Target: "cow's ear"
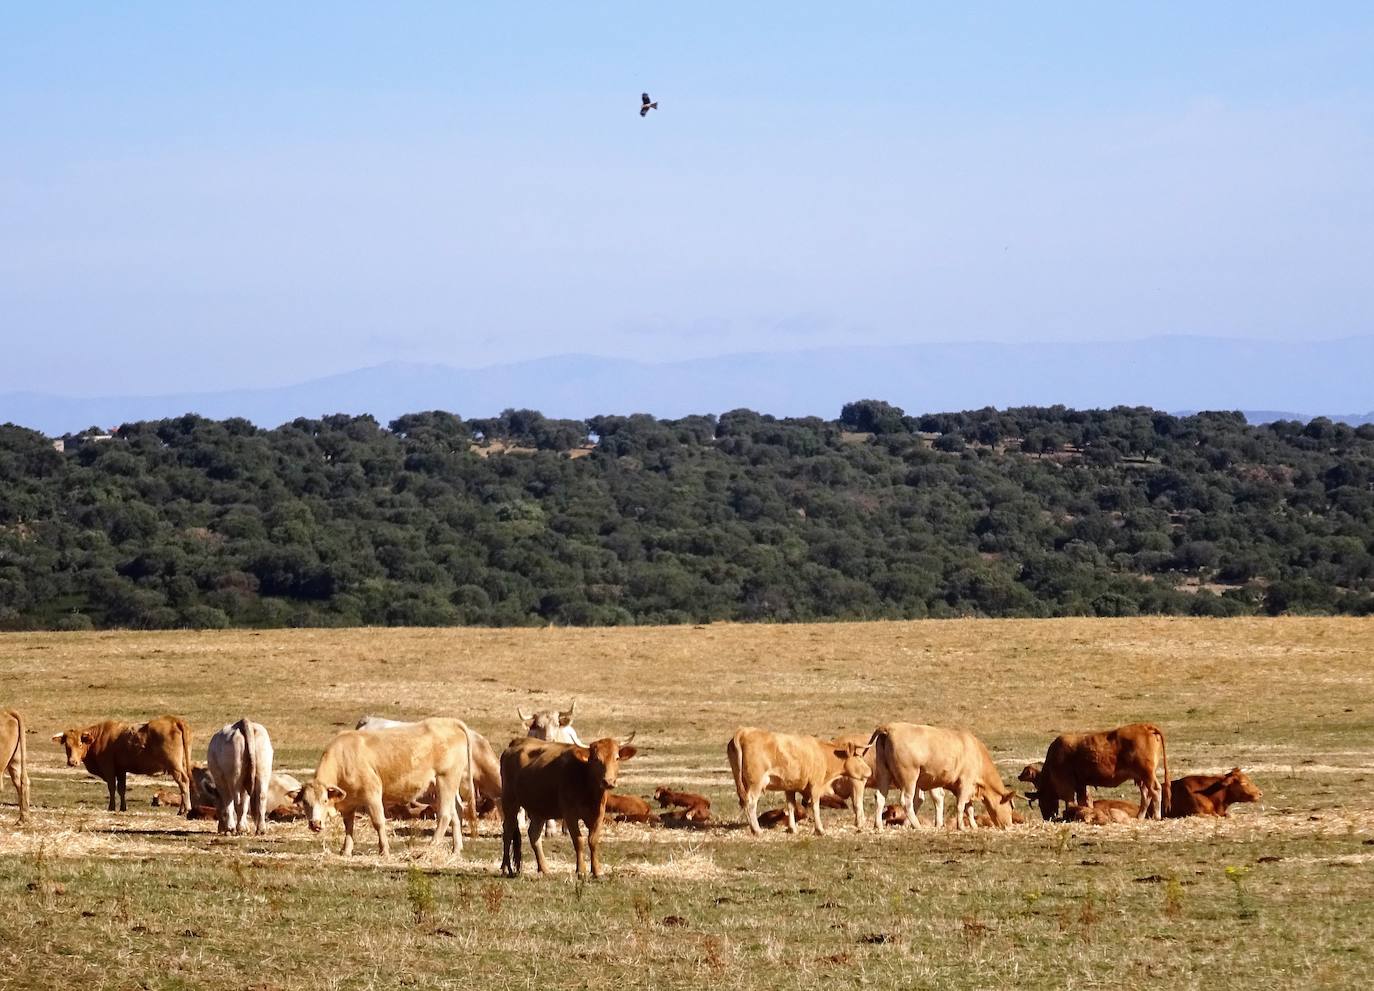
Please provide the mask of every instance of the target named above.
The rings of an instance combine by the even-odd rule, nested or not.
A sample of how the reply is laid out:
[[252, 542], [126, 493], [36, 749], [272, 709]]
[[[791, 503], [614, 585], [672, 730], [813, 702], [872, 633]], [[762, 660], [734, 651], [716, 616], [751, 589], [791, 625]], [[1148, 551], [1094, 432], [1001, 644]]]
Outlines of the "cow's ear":
[[61, 732], [54, 734], [51, 737], [52, 742], [56, 743], [60, 743], [64, 741], [65, 734]]
[[345, 798], [347, 793], [342, 789], [331, 785], [326, 788], [326, 793], [329, 798], [336, 801]]
[[292, 802], [298, 802], [303, 792], [303, 788], [298, 788], [286, 792], [285, 797]]
[[1233, 767], [1229, 773], [1230, 776], [1240, 775], [1242, 772], [1240, 768], [1237, 766]]
[[93, 735], [87, 731], [80, 734], [80, 743], [88, 745], [93, 742]]
[[636, 747], [628, 745], [620, 747], [618, 751], [618, 759], [622, 761], [628, 760], [635, 756], [638, 751]]
[[589, 748], [578, 746], [574, 746], [571, 750], [572, 755], [578, 760], [585, 763], [589, 761], [591, 753]]

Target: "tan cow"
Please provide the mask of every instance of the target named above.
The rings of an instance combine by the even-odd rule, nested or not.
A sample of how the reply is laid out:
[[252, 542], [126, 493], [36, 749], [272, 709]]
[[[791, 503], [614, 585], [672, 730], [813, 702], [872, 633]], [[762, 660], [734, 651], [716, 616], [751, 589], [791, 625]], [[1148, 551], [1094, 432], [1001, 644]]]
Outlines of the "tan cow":
[[575, 709], [574, 699], [566, 710], [539, 710], [527, 712], [521, 707], [517, 707], [517, 714], [526, 727], [526, 735], [534, 739], [572, 744], [576, 746], [587, 747], [571, 724]]
[[[850, 778], [839, 778], [832, 783], [830, 794], [841, 800], [840, 807], [845, 807], [844, 803], [848, 801], [856, 813], [856, 828], [863, 829], [863, 818], [860, 810], [861, 804], [855, 797]], [[929, 796], [935, 803], [935, 824], [937, 828], [943, 828], [945, 791], [940, 788], [930, 789]], [[867, 748], [871, 733], [842, 734], [834, 739], [840, 744], [853, 743]], [[875, 771], [867, 780], [866, 787], [875, 791], [876, 795], [875, 800], [880, 806], [886, 803], [886, 796], [877, 792], [877, 779]], [[918, 792], [915, 804], [918, 810], [928, 793], [922, 790]], [[869, 762], [871, 769], [874, 763], [870, 758]], [[823, 803], [830, 807], [825, 801], [823, 796]]]
[[[907, 723], [888, 723], [875, 729], [870, 739], [873, 748], [878, 790], [884, 798], [890, 788], [897, 787], [901, 793], [907, 828], [917, 827], [918, 791], [941, 788], [954, 792], [957, 829], [979, 828], [971, 805], [976, 798], [982, 801], [990, 819], [1000, 828], [1010, 825], [1014, 792], [1006, 788], [986, 747], [974, 734], [966, 730]], [[884, 805], [880, 802], [875, 813], [875, 828], [882, 830]]]
[[1236, 766], [1224, 775], [1186, 775], [1172, 782], [1170, 803], [1166, 815], [1171, 818], [1194, 816], [1228, 816], [1230, 804], [1257, 802], [1263, 797], [1263, 792]]
[[[290, 797], [304, 809], [311, 831], [322, 832], [327, 809], [334, 808], [342, 817], [346, 835], [340, 855], [350, 856], [354, 846], [354, 821], [359, 812], [367, 813], [377, 833], [381, 856], [389, 855], [385, 808], [389, 805], [409, 803], [430, 793], [438, 816], [431, 846], [437, 846], [452, 826], [454, 853], [462, 851], [461, 827], [455, 816], [463, 807], [462, 788], [466, 781], [470, 797], [475, 797], [471, 730], [459, 719], [431, 718], [407, 725], [382, 729], [342, 731], [327, 746], [312, 778]], [[476, 801], [466, 803], [475, 820]]]
[[1138, 818], [1140, 804], [1123, 800], [1109, 799], [1096, 799], [1091, 807], [1085, 805], [1069, 804], [1065, 806], [1063, 818], [1067, 822], [1080, 822], [1090, 825], [1106, 825], [1114, 823], [1128, 823]]
[[179, 794], [178, 812], [184, 815], [190, 811], [191, 731], [183, 718], [168, 715], [156, 718], [144, 724], [132, 725], [109, 720], [82, 728], [75, 728], [53, 735], [52, 740], [64, 748], [69, 768], [84, 765], [90, 774], [106, 782], [109, 796], [108, 811], [115, 811], [117, 791], [119, 811], [127, 811], [126, 786], [128, 773], [151, 775], [169, 773], [177, 783]]
[[[478, 793], [478, 815], [494, 807], [499, 808], [501, 789], [499, 761], [494, 749], [486, 737], [469, 726], [470, 737], [472, 744], [471, 752]], [[415, 723], [368, 715], [359, 719], [355, 727], [359, 730], [392, 728], [415, 725]], [[406, 810], [394, 818], [433, 818], [435, 814], [427, 814], [422, 810], [409, 808], [407, 804], [396, 808]], [[475, 821], [471, 821], [470, 837], [477, 838]]]
[[756, 836], [762, 832], [757, 806], [764, 790], [784, 791], [788, 814], [789, 832], [796, 833], [795, 809], [798, 793], [809, 804], [816, 834], [825, 835], [820, 813], [822, 798], [837, 778], [849, 778], [860, 797], [855, 816], [861, 816], [862, 791], [872, 771], [862, 756], [869, 750], [866, 745], [825, 741], [813, 736], [772, 732], [754, 727], [742, 727], [736, 731], [726, 746], [739, 802], [751, 830]]
[[547, 873], [542, 843], [543, 828], [549, 820], [561, 819], [573, 844], [578, 877], [587, 874], [580, 824], [586, 824], [592, 877], [601, 877], [602, 870], [598, 846], [605, 814], [607, 793], [617, 785], [620, 763], [636, 755], [633, 732], [623, 745], [610, 738], [599, 739], [586, 747], [526, 737], [512, 740], [501, 756], [503, 818], [503, 847], [502, 872], [511, 878], [521, 872], [523, 850], [518, 821], [521, 810], [528, 814], [528, 837], [535, 855], [538, 873]]
[[28, 820], [30, 801], [30, 783], [27, 771], [27, 746], [25, 736], [25, 723], [20, 713], [15, 710], [0, 711], [0, 765], [8, 774], [16, 790], [20, 823]]
[[[1051, 743], [1040, 771], [1035, 780], [1037, 801], [1046, 820], [1056, 817], [1060, 801], [1092, 807], [1093, 800], [1088, 787], [1115, 787], [1127, 781], [1135, 782], [1140, 792], [1140, 818], [1146, 818], [1152, 813], [1157, 820], [1169, 811], [1170, 785], [1164, 735], [1158, 727], [1148, 723], [1136, 723], [1101, 732], [1060, 735]], [[1156, 779], [1156, 770], [1163, 765], [1163, 788]]]

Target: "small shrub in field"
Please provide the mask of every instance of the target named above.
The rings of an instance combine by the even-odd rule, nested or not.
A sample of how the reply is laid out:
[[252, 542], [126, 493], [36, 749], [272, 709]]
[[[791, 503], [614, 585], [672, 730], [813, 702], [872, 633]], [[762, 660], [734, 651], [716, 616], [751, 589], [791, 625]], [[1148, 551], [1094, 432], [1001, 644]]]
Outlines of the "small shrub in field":
[[432, 881], [418, 866], [411, 864], [407, 871], [407, 898], [413, 912], [414, 920], [417, 925], [423, 924], [432, 916], [435, 904]]

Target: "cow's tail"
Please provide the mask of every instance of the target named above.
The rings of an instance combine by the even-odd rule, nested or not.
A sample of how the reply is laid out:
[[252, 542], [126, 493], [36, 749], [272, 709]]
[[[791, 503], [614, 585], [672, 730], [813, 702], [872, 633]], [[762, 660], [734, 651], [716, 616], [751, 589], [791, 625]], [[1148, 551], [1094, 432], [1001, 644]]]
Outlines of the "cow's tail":
[[179, 717], [174, 717], [176, 727], [181, 737], [183, 765], [183, 770], [186, 777], [187, 801], [188, 807], [187, 816], [190, 812], [190, 789], [193, 766], [191, 751], [191, 730], [185, 720]]
[[[467, 757], [467, 773], [471, 797], [468, 814], [470, 831], [470, 838], [475, 840], [478, 836], [478, 816], [477, 812], [478, 796], [474, 765], [474, 743], [472, 730], [464, 720], [463, 725], [465, 734]], [[455, 822], [454, 829], [459, 830], [461, 825]]]
[[239, 720], [238, 727], [243, 737], [246, 749], [245, 761], [248, 772], [250, 794], [248, 810], [256, 828], [263, 813], [264, 796], [266, 795], [267, 783], [263, 778], [264, 769], [260, 765], [257, 759], [258, 752], [257, 729], [250, 719], [244, 717]]
[[866, 745], [871, 748], [874, 791], [878, 791], [880, 807], [885, 803], [891, 780], [891, 741], [887, 725], [876, 727]]
[[744, 783], [742, 761], [741, 732], [737, 731], [727, 743], [726, 750], [730, 764], [739, 802], [741, 809], [745, 808], [747, 801], [747, 791]]
[[1167, 759], [1167, 751], [1163, 732], [1157, 727], [1152, 727], [1152, 733], [1158, 737], [1163, 770], [1163, 783], [1160, 802], [1160, 812], [1161, 818], [1169, 815], [1171, 802], [1171, 785]]
[[8, 710], [5, 715], [14, 719], [16, 725], [17, 739], [15, 755], [18, 763], [18, 787], [19, 815], [20, 821], [24, 821], [28, 818], [30, 798], [29, 792], [30, 786], [27, 770], [27, 745], [25, 737], [26, 730], [23, 718], [17, 710]]

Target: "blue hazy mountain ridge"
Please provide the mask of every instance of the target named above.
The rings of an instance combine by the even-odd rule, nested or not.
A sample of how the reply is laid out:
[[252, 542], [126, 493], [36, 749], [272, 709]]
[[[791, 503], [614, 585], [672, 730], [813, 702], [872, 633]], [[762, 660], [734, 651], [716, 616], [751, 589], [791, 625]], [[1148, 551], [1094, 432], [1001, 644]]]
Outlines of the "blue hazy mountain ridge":
[[1095, 408], [1123, 405], [1172, 410], [1244, 410], [1253, 422], [1324, 415], [1354, 423], [1374, 421], [1374, 398], [1374, 337], [1297, 342], [1170, 336], [1120, 342], [1007, 344], [983, 342], [918, 344], [884, 347], [832, 347], [787, 353], [745, 353], [662, 363], [572, 353], [469, 370], [434, 364], [388, 363], [274, 388], [141, 396], [68, 397], [28, 392], [0, 394], [0, 422], [12, 422], [55, 435], [193, 412], [214, 419], [242, 417], [268, 428], [301, 416], [369, 413], [384, 423], [404, 413], [440, 408], [467, 417], [492, 416], [507, 408], [532, 408], [552, 417], [583, 418], [599, 414], [649, 413], [662, 418], [745, 408], [781, 416], [837, 416], [843, 403], [860, 398], [885, 399], [913, 414], [1023, 405]]

